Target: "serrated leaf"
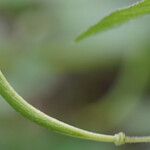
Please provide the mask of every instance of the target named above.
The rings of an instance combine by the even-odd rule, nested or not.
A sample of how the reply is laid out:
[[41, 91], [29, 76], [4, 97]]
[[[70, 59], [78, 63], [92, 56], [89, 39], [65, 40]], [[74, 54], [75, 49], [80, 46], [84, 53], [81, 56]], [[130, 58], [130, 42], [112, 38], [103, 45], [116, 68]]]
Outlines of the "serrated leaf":
[[99, 22], [95, 25], [89, 28], [88, 30], [77, 37], [76, 42], [78, 42], [84, 39], [102, 32], [113, 28], [121, 25], [128, 22], [129, 21], [138, 17], [140, 17], [147, 14], [150, 14], [150, 0], [143, 0], [145, 1], [141, 1], [134, 4], [125, 8], [117, 10], [118, 11], [113, 12], [109, 15], [105, 17]]

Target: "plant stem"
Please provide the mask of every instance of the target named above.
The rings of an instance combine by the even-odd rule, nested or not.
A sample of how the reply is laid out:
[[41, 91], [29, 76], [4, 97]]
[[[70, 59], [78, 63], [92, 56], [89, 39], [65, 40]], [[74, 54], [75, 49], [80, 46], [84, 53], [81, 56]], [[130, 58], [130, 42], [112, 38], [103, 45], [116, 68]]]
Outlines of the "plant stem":
[[126, 136], [125, 141], [125, 143], [149, 143], [150, 141], [150, 136], [136, 137], [132, 137]]
[[13, 89], [4, 76], [0, 70], [0, 95], [17, 111], [25, 117], [34, 122], [44, 127], [57, 132], [70, 136], [79, 138], [84, 139], [102, 142], [109, 142], [114, 143], [117, 145], [121, 145], [127, 143], [135, 143], [146, 142], [150, 142], [150, 137], [131, 137], [125, 136], [125, 134], [121, 132], [121, 133], [113, 135], [108, 135], [100, 134], [92, 132], [77, 128], [73, 126], [67, 124], [49, 116], [37, 109], [28, 103]]

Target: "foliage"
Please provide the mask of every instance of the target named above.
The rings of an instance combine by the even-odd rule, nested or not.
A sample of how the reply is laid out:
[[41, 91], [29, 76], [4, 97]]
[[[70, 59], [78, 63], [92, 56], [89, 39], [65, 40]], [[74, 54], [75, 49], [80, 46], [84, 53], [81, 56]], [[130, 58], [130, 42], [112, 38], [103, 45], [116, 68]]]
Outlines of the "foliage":
[[116, 27], [136, 18], [150, 13], [150, 0], [147, 0], [143, 1], [143, 0], [140, 2], [138, 2], [126, 8], [120, 9], [103, 18], [102, 20], [95, 25], [91, 27], [85, 32], [79, 36], [76, 40], [76, 41], [80, 41], [91, 36], [101, 32], [103, 32], [112, 28]]

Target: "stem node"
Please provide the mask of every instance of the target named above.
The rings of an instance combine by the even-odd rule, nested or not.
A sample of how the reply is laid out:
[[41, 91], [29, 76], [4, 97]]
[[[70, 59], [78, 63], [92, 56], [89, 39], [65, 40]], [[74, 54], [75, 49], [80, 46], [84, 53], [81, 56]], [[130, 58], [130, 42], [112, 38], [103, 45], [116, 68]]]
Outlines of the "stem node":
[[114, 140], [115, 139], [114, 143], [118, 146], [126, 144], [125, 143], [125, 137], [126, 139], [125, 133], [121, 132], [117, 134], [115, 134], [114, 138], [115, 136]]

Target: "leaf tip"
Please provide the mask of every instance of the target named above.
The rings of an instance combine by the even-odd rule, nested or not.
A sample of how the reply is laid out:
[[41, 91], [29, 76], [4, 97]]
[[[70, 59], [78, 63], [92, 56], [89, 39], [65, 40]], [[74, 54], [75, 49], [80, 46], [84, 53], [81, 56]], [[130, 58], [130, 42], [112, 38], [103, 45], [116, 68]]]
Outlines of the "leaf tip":
[[80, 34], [75, 40], [76, 43], [78, 43], [85, 39], [85, 35], [84, 34]]

